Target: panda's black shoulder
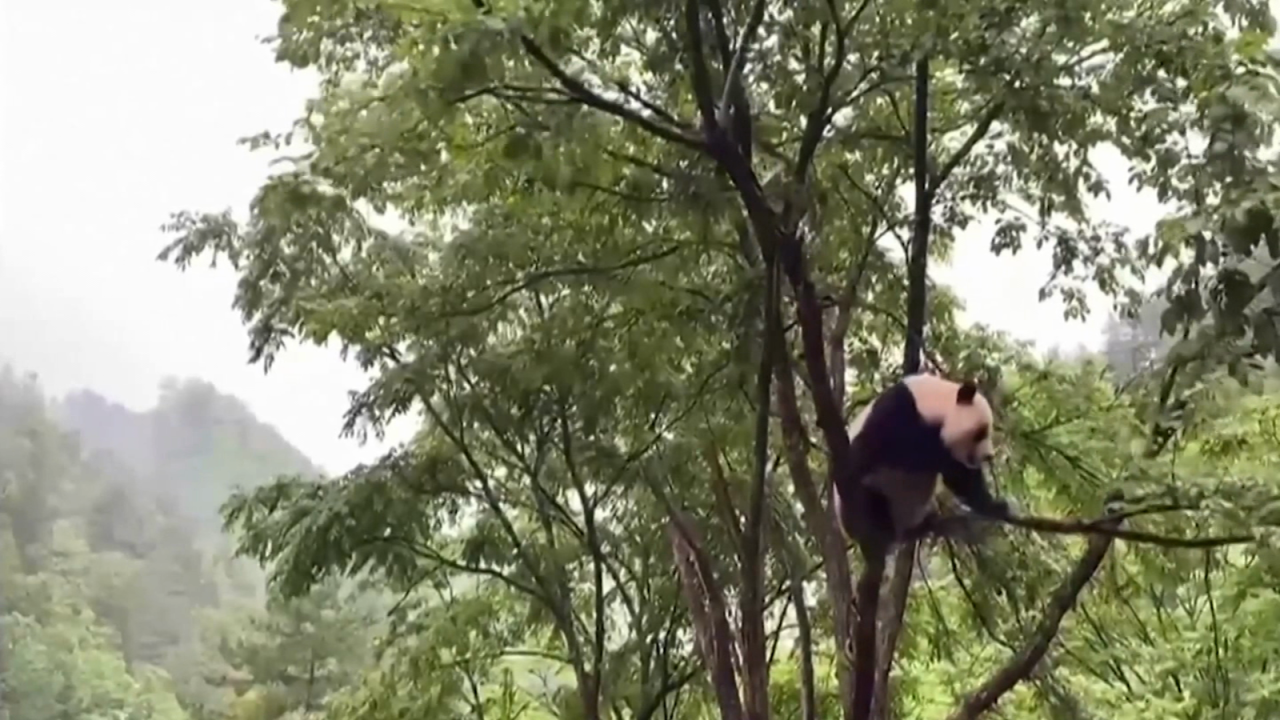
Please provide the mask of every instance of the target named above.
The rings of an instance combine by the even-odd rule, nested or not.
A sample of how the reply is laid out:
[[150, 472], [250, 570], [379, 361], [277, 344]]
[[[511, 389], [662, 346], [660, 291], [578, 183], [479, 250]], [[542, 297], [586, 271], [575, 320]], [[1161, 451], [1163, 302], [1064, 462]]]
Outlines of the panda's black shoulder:
[[906, 439], [917, 439], [937, 432], [937, 427], [927, 421], [919, 412], [914, 395], [906, 383], [900, 380], [882, 392], [875, 400], [861, 431], [880, 437], [894, 437]]

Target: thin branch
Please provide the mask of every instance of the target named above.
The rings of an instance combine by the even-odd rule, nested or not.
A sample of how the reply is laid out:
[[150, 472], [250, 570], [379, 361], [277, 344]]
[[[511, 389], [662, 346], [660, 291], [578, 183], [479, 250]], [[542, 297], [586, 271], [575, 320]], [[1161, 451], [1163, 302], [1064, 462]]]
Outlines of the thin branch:
[[[693, 149], [700, 149], [702, 145], [697, 138], [685, 134], [679, 130], [661, 124], [619, 103], [604, 97], [593, 91], [580, 81], [570, 75], [562, 68], [527, 34], [520, 33], [520, 42], [527, 53], [554, 77], [567, 92], [582, 103], [600, 110], [639, 127], [656, 136], [674, 143]], [[473, 6], [483, 14], [487, 15], [492, 12], [484, 0], [472, 0]]]
[[949, 536], [960, 531], [962, 527], [972, 522], [991, 523], [1003, 523], [1039, 532], [1070, 535], [1093, 535], [1170, 548], [1209, 548], [1256, 542], [1257, 538], [1251, 535], [1214, 536], [1199, 538], [1179, 538], [1110, 526], [1115, 522], [1135, 513], [1123, 513], [1094, 520], [1069, 520], [1032, 516], [1011, 516], [1001, 519], [991, 518], [975, 513], [961, 513], [937, 519], [918, 528], [908, 535], [914, 539], [929, 535]]
[[961, 146], [942, 166], [938, 173], [929, 181], [928, 194], [934, 197], [942, 185], [959, 165], [973, 150], [976, 146], [987, 134], [995, 121], [1003, 111], [1005, 107], [1004, 99], [995, 101], [982, 116], [973, 130]]
[[830, 64], [824, 73], [819, 92], [817, 102], [807, 117], [793, 175], [797, 181], [802, 181], [806, 176], [831, 117], [832, 102], [832, 91], [846, 60], [848, 35], [865, 10], [870, 6], [870, 0], [863, 0], [847, 22], [842, 27], [835, 0], [828, 0], [827, 4], [831, 25], [836, 29], [834, 54]]
[[1101, 536], [1166, 547], [1191, 548], [1208, 548], [1256, 542], [1256, 538], [1251, 535], [1213, 536], [1201, 538], [1178, 538], [1140, 531], [1124, 529], [1110, 524], [1116, 521], [1112, 518], [1090, 521], [1066, 520], [1029, 516], [1006, 517], [1002, 522], [1036, 531], [1063, 534], [1083, 534]]
[[[833, 610], [833, 622], [837, 645], [842, 647], [851, 642], [854, 623], [851, 572], [847, 558], [846, 546], [833, 513], [823, 504], [809, 466], [807, 453], [808, 443], [798, 405], [790, 354], [782, 344], [781, 337], [774, 335], [779, 347], [776, 366], [777, 395], [782, 425], [785, 454], [796, 495], [800, 502], [804, 520], [810, 532], [818, 541], [822, 554], [822, 566], [825, 570], [826, 586]], [[844, 718], [850, 720], [853, 714], [853, 686], [849, 663], [837, 663], [838, 686]]]
[[812, 629], [804, 587], [804, 582], [808, 573], [805, 567], [805, 553], [800, 544], [775, 514], [772, 524], [777, 543], [784, 553], [785, 567], [789, 576], [788, 589], [795, 616], [797, 639], [796, 651], [799, 657], [801, 686], [800, 690], [801, 720], [817, 720], [817, 708]]
[[606, 589], [604, 580], [606, 559], [596, 522], [596, 501], [589, 496], [586, 484], [579, 471], [570, 431], [567, 406], [562, 401], [559, 408], [562, 454], [582, 510], [589, 554], [591, 555], [593, 572], [594, 615], [590, 680], [588, 687], [580, 688], [588, 707], [588, 716], [598, 715], [601, 689], [599, 681], [604, 669], [607, 628], [606, 621]]
[[[597, 94], [580, 81], [570, 75], [550, 58], [533, 39], [523, 33], [519, 38], [526, 52], [548, 71], [567, 91], [584, 104], [595, 108], [640, 127], [651, 134], [679, 145], [693, 149], [701, 149], [701, 143], [695, 138], [656, 122], [621, 104]], [[473, 0], [477, 6], [484, 6], [480, 0]]]
[[742, 531], [740, 518], [737, 510], [733, 503], [731, 494], [728, 485], [728, 480], [721, 462], [718, 449], [709, 441], [704, 448], [704, 455], [711, 470], [711, 486], [713, 498], [732, 539], [735, 545], [742, 545]]
[[877, 244], [874, 228], [879, 223], [873, 222], [873, 231], [868, 235], [866, 246], [858, 262], [851, 281], [837, 303], [837, 315], [828, 342], [830, 371], [836, 403], [842, 410], [845, 406], [846, 384], [845, 374], [846, 362], [844, 343], [848, 333], [859, 296], [859, 292], [866, 269]]
[[[1090, 539], [1085, 553], [1072, 571], [1050, 598], [1044, 614], [1022, 650], [1014, 655], [994, 674], [967, 698], [951, 716], [949, 720], [972, 720], [994, 707], [1003, 695], [1027, 678], [1047, 652], [1064, 617], [1076, 603], [1078, 597], [1097, 570], [1113, 542], [1113, 536], [1099, 533]], [[1119, 521], [1113, 521], [1109, 529], [1118, 530]]]
[[762, 598], [763, 590], [763, 532], [766, 486], [768, 476], [769, 412], [771, 403], [774, 357], [777, 343], [771, 341], [780, 326], [780, 280], [775, 258], [766, 263], [766, 293], [761, 308], [761, 356], [757, 384], [757, 410], [755, 422], [754, 472], [746, 521], [742, 538], [742, 567], [741, 613], [746, 710], [749, 720], [766, 720], [769, 714], [768, 693], [768, 664], [766, 660]]
[[448, 319], [469, 317], [482, 314], [497, 307], [510, 298], [545, 281], [558, 278], [599, 275], [639, 267], [673, 255], [682, 249], [678, 246], [672, 246], [653, 253], [636, 257], [609, 265], [599, 266], [584, 265], [575, 267], [563, 267], [528, 273], [525, 277], [518, 280], [504, 280], [494, 285], [508, 285], [493, 299], [475, 305], [437, 314], [435, 319]]

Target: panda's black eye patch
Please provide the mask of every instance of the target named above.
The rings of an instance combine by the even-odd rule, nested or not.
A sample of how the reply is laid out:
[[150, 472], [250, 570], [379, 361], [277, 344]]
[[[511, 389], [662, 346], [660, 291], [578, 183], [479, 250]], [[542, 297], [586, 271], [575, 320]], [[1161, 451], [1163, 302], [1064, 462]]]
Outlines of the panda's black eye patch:
[[989, 427], [981, 427], [972, 433], [972, 440], [974, 444], [980, 443], [986, 440], [989, 434]]

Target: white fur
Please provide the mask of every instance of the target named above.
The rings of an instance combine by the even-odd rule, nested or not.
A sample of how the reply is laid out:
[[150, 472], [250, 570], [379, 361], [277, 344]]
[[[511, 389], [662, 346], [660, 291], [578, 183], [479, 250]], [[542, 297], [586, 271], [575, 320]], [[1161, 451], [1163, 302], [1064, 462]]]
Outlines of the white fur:
[[[940, 434], [943, 442], [955, 458], [971, 467], [977, 467], [992, 456], [994, 446], [992, 438], [993, 412], [988, 400], [980, 393], [976, 393], [971, 404], [959, 405], [956, 400], [961, 384], [938, 376], [921, 373], [903, 378], [914, 399], [919, 413], [927, 421], [942, 423]], [[975, 432], [985, 428], [987, 432], [981, 441], [974, 443], [972, 439]]]

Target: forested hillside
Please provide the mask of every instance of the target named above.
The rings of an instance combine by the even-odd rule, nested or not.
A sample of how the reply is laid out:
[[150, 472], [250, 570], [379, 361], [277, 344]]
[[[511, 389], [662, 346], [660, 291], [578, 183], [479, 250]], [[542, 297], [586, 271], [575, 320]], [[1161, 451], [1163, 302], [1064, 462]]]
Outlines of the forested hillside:
[[257, 420], [239, 399], [219, 393], [211, 384], [196, 380], [167, 380], [161, 384], [159, 400], [154, 408], [144, 412], [134, 412], [87, 389], [71, 393], [53, 406], [52, 413], [59, 423], [76, 434], [86, 452], [102, 451], [125, 463], [137, 488], [146, 495], [163, 497], [200, 524], [202, 535], [220, 535], [222, 521], [216, 510], [237, 483], [260, 484], [280, 473], [316, 474], [319, 470], [273, 428]]
[[267, 597], [261, 571], [253, 561], [233, 560], [220, 538], [218, 508], [234, 486], [256, 487], [283, 473], [310, 471], [312, 465], [273, 430], [259, 422], [237, 401], [200, 382], [165, 384], [157, 408], [137, 414], [86, 391], [58, 403], [45, 398], [38, 384], [7, 367], [0, 371], [0, 625], [3, 635], [0, 700], [9, 720], [55, 720], [81, 718], [262, 718], [316, 706], [365, 662], [375, 610], [332, 584], [299, 601]]

